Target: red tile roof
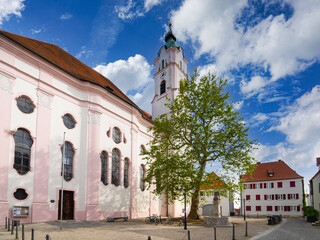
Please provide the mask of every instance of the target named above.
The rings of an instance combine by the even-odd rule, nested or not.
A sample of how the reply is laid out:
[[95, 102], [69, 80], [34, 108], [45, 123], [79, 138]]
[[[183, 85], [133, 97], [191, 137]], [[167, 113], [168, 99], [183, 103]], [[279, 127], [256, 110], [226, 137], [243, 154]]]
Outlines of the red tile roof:
[[[252, 175], [246, 174], [242, 176], [243, 177], [245, 183], [246, 182], [267, 181], [289, 179], [304, 178], [298, 174], [287, 165], [284, 161], [280, 160], [279, 160], [275, 162], [259, 163], [256, 164], [256, 167]], [[273, 173], [273, 176], [269, 176], [269, 173]]]
[[218, 175], [216, 175], [213, 171], [207, 179], [207, 183], [203, 185], [201, 185], [200, 189], [203, 190], [209, 189], [213, 189], [217, 188], [220, 189], [224, 187], [225, 185], [225, 183], [222, 179], [221, 181]]
[[320, 172], [320, 168], [317, 173], [310, 179], [310, 183]]
[[41, 58], [52, 64], [76, 78], [81, 81], [89, 82], [102, 87], [109, 93], [113, 94], [130, 105], [134, 107], [139, 110], [143, 117], [150, 121], [152, 120], [151, 115], [142, 110], [133, 102], [115, 85], [108, 79], [90, 67], [86, 65], [58, 46], [52, 44], [29, 38], [25, 37], [15, 34], [0, 30], [0, 35], [1, 35], [15, 43], [31, 52]]

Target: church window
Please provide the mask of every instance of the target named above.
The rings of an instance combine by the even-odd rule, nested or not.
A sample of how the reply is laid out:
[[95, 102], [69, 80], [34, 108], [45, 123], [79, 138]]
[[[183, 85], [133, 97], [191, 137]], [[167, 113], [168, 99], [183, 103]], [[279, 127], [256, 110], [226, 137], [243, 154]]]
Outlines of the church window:
[[140, 187], [141, 191], [144, 191], [145, 189], [145, 182], [143, 180], [145, 179], [146, 169], [145, 171], [145, 166], [142, 164], [141, 163], [140, 170]]
[[162, 70], [164, 67], [164, 60], [162, 60]]
[[180, 60], [180, 64], [179, 62], [180, 65], [181, 70], [182, 68], [182, 62]]
[[19, 96], [21, 97], [17, 98], [17, 105], [20, 110], [24, 113], [31, 113], [33, 112], [35, 107], [31, 100], [29, 100], [31, 99], [25, 96]]
[[119, 186], [120, 184], [120, 153], [118, 149], [113, 149], [112, 152], [112, 178], [111, 183], [116, 186]]
[[160, 95], [166, 92], [166, 81], [163, 80], [160, 85]]
[[101, 181], [104, 185], [108, 185], [107, 173], [108, 169], [108, 156], [106, 151], [102, 151], [100, 156], [101, 162]]
[[13, 167], [15, 168], [20, 175], [23, 175], [27, 173], [30, 169], [30, 164], [31, 146], [33, 145], [33, 141], [28, 131], [24, 129], [21, 128], [20, 127], [14, 135], [15, 146], [14, 163]]
[[19, 200], [25, 200], [28, 196], [28, 195], [25, 190], [26, 189], [20, 188], [18, 188], [13, 194], [16, 199]]
[[126, 189], [129, 185], [129, 159], [127, 158], [125, 158], [124, 163], [124, 186]]
[[76, 123], [72, 115], [70, 114], [65, 114], [63, 117], [63, 122], [65, 126], [69, 129], [73, 129], [74, 128]]
[[[74, 151], [71, 143], [69, 142], [65, 142], [64, 147], [65, 145], [65, 150], [63, 159], [64, 169], [64, 178], [66, 181], [70, 181], [73, 177], [73, 161]], [[62, 145], [61, 150], [62, 156], [63, 154], [63, 147]]]
[[112, 133], [112, 137], [115, 143], [120, 143], [121, 141], [121, 133], [119, 129], [120, 128], [114, 127]]

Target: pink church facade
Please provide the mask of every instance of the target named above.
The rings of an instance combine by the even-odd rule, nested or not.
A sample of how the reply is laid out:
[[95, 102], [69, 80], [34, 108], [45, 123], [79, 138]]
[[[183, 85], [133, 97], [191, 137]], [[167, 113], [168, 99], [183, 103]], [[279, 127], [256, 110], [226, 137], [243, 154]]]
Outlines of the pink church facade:
[[128, 216], [130, 218], [144, 217], [150, 214], [160, 214], [163, 209], [162, 201], [145, 188], [141, 181], [145, 172], [145, 163], [140, 154], [140, 149], [146, 146], [152, 137], [147, 130], [152, 124], [151, 116], [138, 107], [107, 79], [56, 46], [2, 31], [0, 31], [0, 93], [2, 117], [0, 119], [1, 158], [0, 165], [0, 219], [7, 217], [18, 219], [26, 223], [58, 220], [60, 209], [63, 135], [67, 143], [65, 165], [68, 178], [64, 180], [63, 218], [67, 219], [86, 220], [101, 220], [110, 217]]

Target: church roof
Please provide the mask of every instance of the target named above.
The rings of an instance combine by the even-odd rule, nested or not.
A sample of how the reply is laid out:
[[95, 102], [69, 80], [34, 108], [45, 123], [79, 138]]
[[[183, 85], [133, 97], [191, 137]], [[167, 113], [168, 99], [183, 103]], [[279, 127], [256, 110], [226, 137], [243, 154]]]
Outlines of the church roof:
[[304, 178], [298, 174], [292, 169], [283, 161], [279, 160], [275, 162], [260, 163], [260, 162], [256, 164], [256, 167], [252, 175], [246, 174], [242, 176], [244, 182], [268, 181], [276, 180], [295, 179], [300, 178]]
[[134, 107], [139, 110], [139, 111], [146, 120], [152, 121], [152, 116], [141, 109], [131, 100], [114, 84], [107, 78], [102, 75], [73, 56], [58, 46], [56, 45], [33, 39], [25, 37], [15, 34], [0, 30], [0, 34], [6, 38], [22, 47], [55, 66], [81, 81], [88, 82], [99, 86], [103, 88], [108, 92], [116, 96], [130, 105]]

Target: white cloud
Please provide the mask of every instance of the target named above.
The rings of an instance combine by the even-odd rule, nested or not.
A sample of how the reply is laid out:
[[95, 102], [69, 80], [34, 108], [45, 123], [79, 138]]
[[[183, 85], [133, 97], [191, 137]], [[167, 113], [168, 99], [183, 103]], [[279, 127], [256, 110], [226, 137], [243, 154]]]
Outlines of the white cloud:
[[255, 94], [261, 90], [262, 88], [268, 84], [268, 81], [264, 78], [260, 76], [253, 76], [250, 81], [246, 81], [243, 79], [240, 84], [240, 86], [241, 92], [249, 96], [251, 96]]
[[145, 0], [144, 3], [144, 7], [146, 12], [147, 12], [152, 8], [157, 5], [162, 4], [160, 3], [164, 0]]
[[141, 55], [137, 54], [133, 57], [129, 57], [128, 60], [119, 60], [115, 62], [104, 65], [99, 65], [94, 69], [109, 79], [126, 94], [138, 105], [143, 109], [150, 112], [151, 108], [151, 103], [153, 95], [154, 95], [153, 80], [151, 73], [153, 66], [149, 64], [145, 58]]
[[237, 111], [241, 109], [243, 105], [244, 102], [242, 101], [238, 102], [237, 102], [233, 104], [233, 108]]
[[135, 8], [135, 4], [136, 5], [132, 0], [128, 0], [128, 2], [127, 6], [115, 6], [115, 12], [118, 13], [118, 17], [122, 19], [123, 20], [131, 20], [139, 16], [143, 16], [143, 12], [140, 11], [142, 10]]
[[88, 51], [86, 46], [82, 46], [80, 52], [75, 55], [75, 57], [79, 59], [83, 57], [88, 57], [92, 55], [93, 53], [93, 52], [89, 50]]
[[173, 23], [173, 29], [178, 39], [186, 42], [190, 40], [195, 51], [195, 56], [199, 57], [204, 54], [209, 54], [210, 57], [214, 57], [216, 67], [220, 72], [224, 72], [251, 64], [255, 67], [261, 68], [265, 72], [271, 75], [270, 80], [264, 79], [253, 79], [249, 82], [243, 82], [243, 93], [252, 96], [268, 84], [288, 75], [292, 75], [302, 71], [319, 59], [320, 55], [320, 1], [307, 0], [305, 1], [292, 1], [282, 2], [282, 4], [287, 3], [293, 7], [293, 15], [287, 20], [283, 14], [276, 16], [270, 16], [254, 25], [248, 25], [245, 28], [236, 21], [246, 6], [248, 8], [248, 2], [235, 0], [223, 1], [203, 0], [200, 5], [197, 0], [186, 0], [179, 9], [171, 13], [171, 19]]
[[72, 15], [69, 13], [65, 13], [61, 15], [59, 19], [62, 20], [67, 20], [72, 18]]
[[0, 25], [5, 21], [9, 20], [10, 16], [11, 15], [15, 15], [19, 17], [21, 17], [21, 13], [24, 9], [24, 3], [23, 5], [24, 0], [0, 0]]
[[43, 29], [31, 29], [31, 33], [33, 34], [37, 34], [43, 31], [41, 30]]

